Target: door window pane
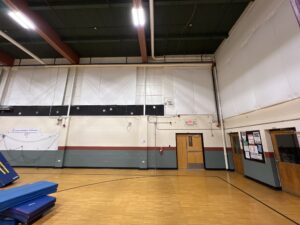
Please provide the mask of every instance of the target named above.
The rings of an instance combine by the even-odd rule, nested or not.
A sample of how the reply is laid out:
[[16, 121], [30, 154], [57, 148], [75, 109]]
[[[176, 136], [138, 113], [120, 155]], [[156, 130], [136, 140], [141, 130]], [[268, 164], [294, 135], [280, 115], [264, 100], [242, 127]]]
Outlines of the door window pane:
[[191, 148], [193, 145], [193, 136], [188, 136], [188, 144]]
[[276, 139], [280, 156], [280, 160], [283, 162], [291, 163], [300, 164], [300, 151], [298, 142], [297, 137], [295, 134], [286, 134], [282, 135], [276, 135]]
[[241, 154], [240, 144], [239, 137], [235, 135], [232, 136], [233, 144], [232, 142], [233, 146], [233, 150], [235, 154]]

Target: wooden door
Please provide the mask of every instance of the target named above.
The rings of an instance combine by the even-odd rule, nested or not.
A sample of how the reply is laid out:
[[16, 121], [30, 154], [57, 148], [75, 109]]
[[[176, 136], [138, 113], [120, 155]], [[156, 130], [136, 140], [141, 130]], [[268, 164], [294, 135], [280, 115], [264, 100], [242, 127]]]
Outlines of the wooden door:
[[300, 152], [298, 139], [295, 130], [286, 130], [270, 131], [276, 160], [282, 188], [283, 190], [293, 194], [300, 195]]
[[234, 163], [235, 171], [241, 174], [244, 174], [243, 159], [243, 154], [242, 150], [240, 146], [239, 134], [237, 133], [232, 133], [230, 134], [230, 138], [232, 149], [233, 159]]
[[186, 144], [186, 136], [181, 134], [176, 136], [177, 148], [177, 153], [178, 169], [186, 169], [187, 167], [187, 161]]
[[178, 167], [179, 169], [196, 168], [204, 168], [203, 149], [202, 136], [199, 134], [179, 134], [176, 136], [177, 144], [177, 151]]

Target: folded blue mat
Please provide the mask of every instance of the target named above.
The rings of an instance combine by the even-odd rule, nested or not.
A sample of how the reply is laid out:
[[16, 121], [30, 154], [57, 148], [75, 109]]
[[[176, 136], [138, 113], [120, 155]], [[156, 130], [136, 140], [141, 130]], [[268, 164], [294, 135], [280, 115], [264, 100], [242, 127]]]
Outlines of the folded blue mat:
[[55, 205], [56, 199], [55, 197], [48, 196], [44, 196], [27, 202], [17, 206], [13, 207], [2, 212], [1, 213], [2, 216], [4, 216], [15, 219], [25, 224], [28, 224], [33, 222], [39, 218], [47, 211]]
[[0, 216], [0, 225], [18, 225], [18, 221], [10, 218], [1, 218]]
[[53, 193], [57, 191], [58, 184], [46, 181], [41, 181], [34, 183], [25, 185], [5, 190], [0, 191], [0, 212], [13, 207], [34, 199]]
[[19, 179], [19, 176], [15, 171], [10, 165], [2, 154], [0, 152], [0, 187], [3, 187], [13, 182], [18, 179]]

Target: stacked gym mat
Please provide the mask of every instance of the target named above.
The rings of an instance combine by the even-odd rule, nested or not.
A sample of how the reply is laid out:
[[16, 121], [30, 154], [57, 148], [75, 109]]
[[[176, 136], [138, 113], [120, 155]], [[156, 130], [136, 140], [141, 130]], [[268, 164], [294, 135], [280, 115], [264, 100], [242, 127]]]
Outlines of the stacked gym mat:
[[3, 187], [13, 182], [18, 179], [19, 179], [19, 177], [17, 173], [15, 171], [9, 164], [3, 155], [0, 152], [0, 187]]
[[52, 197], [46, 195], [54, 193], [57, 191], [58, 184], [46, 181], [38, 182], [17, 187], [6, 190], [0, 191], [0, 224], [6, 225], [22, 223], [25, 224], [30, 224], [38, 219], [43, 216], [44, 213], [55, 205], [56, 199]]
[[3, 225], [18, 225], [18, 221], [14, 220], [16, 219], [6, 218], [2, 218], [2, 220], [0, 216], [0, 224]]

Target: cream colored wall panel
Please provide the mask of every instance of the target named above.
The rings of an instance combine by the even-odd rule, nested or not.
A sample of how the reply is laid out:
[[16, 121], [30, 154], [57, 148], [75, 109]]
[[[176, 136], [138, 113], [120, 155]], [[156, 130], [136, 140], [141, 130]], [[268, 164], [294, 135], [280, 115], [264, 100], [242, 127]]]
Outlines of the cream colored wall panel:
[[[193, 115], [189, 116], [184, 116], [176, 117], [178, 116], [168, 117], [149, 117], [148, 134], [148, 145], [161, 147], [176, 146], [176, 133], [203, 133], [205, 147], [222, 147], [222, 141], [221, 130], [215, 126], [217, 125], [212, 123], [212, 117], [208, 116], [198, 116]], [[194, 125], [186, 125], [186, 121], [195, 121]], [[155, 122], [158, 124], [155, 127]]]
[[273, 123], [276, 122], [280, 123], [280, 121], [293, 121], [291, 122], [297, 121], [297, 120], [300, 116], [299, 117], [300, 107], [300, 99], [296, 99], [291, 101], [280, 104], [270, 107], [252, 112], [241, 115], [226, 119], [225, 121], [225, 125], [227, 129], [244, 126], [245, 127], [255, 124]]
[[[260, 130], [261, 132], [264, 149], [266, 151], [273, 151], [272, 144], [268, 131], [273, 129], [294, 128], [298, 131], [300, 131], [300, 114], [299, 116], [300, 108], [300, 99], [296, 99], [291, 101], [263, 109], [230, 118], [225, 120], [226, 133], [235, 132], [239, 132], [255, 130]], [[230, 146], [230, 141], [227, 135], [227, 145]]]
[[57, 150], [60, 140], [61, 134], [63, 129], [61, 125], [57, 125], [57, 120], [54, 118], [51, 119], [47, 117], [0, 117], [0, 136], [1, 134], [0, 149], [3, 150]]
[[143, 138], [143, 134], [140, 133], [140, 126], [142, 122], [141, 117], [103, 117], [88, 116], [84, 117], [73, 117], [71, 118], [69, 134], [68, 141], [67, 145], [72, 146], [137, 146], [141, 145]]
[[[58, 146], [138, 146], [142, 147], [149, 146], [165, 147], [172, 146], [176, 146], [176, 133], [203, 133], [205, 147], [222, 147], [221, 131], [212, 122], [212, 117], [208, 116], [198, 116], [164, 117], [149, 117], [145, 116], [133, 117], [111, 117], [83, 116], [77, 117], [75, 116], [70, 118], [70, 124], [67, 119], [62, 121], [62, 123], [58, 123], [57, 118], [51, 117], [0, 117], [0, 133], [5, 135], [14, 129], [35, 129], [44, 134], [57, 135], [56, 140], [56, 151]], [[48, 146], [50, 142], [45, 141], [43, 142], [32, 142], [32, 150], [49, 150]], [[22, 145], [21, 140], [27, 145], [31, 140], [19, 139], [20, 146]], [[195, 121], [195, 125], [186, 125], [186, 121], [191, 121]], [[7, 149], [0, 145], [1, 150]], [[155, 124], [157, 118], [157, 125], [155, 130]], [[69, 124], [69, 133], [67, 131]], [[63, 124], [67, 125], [64, 128]]]

